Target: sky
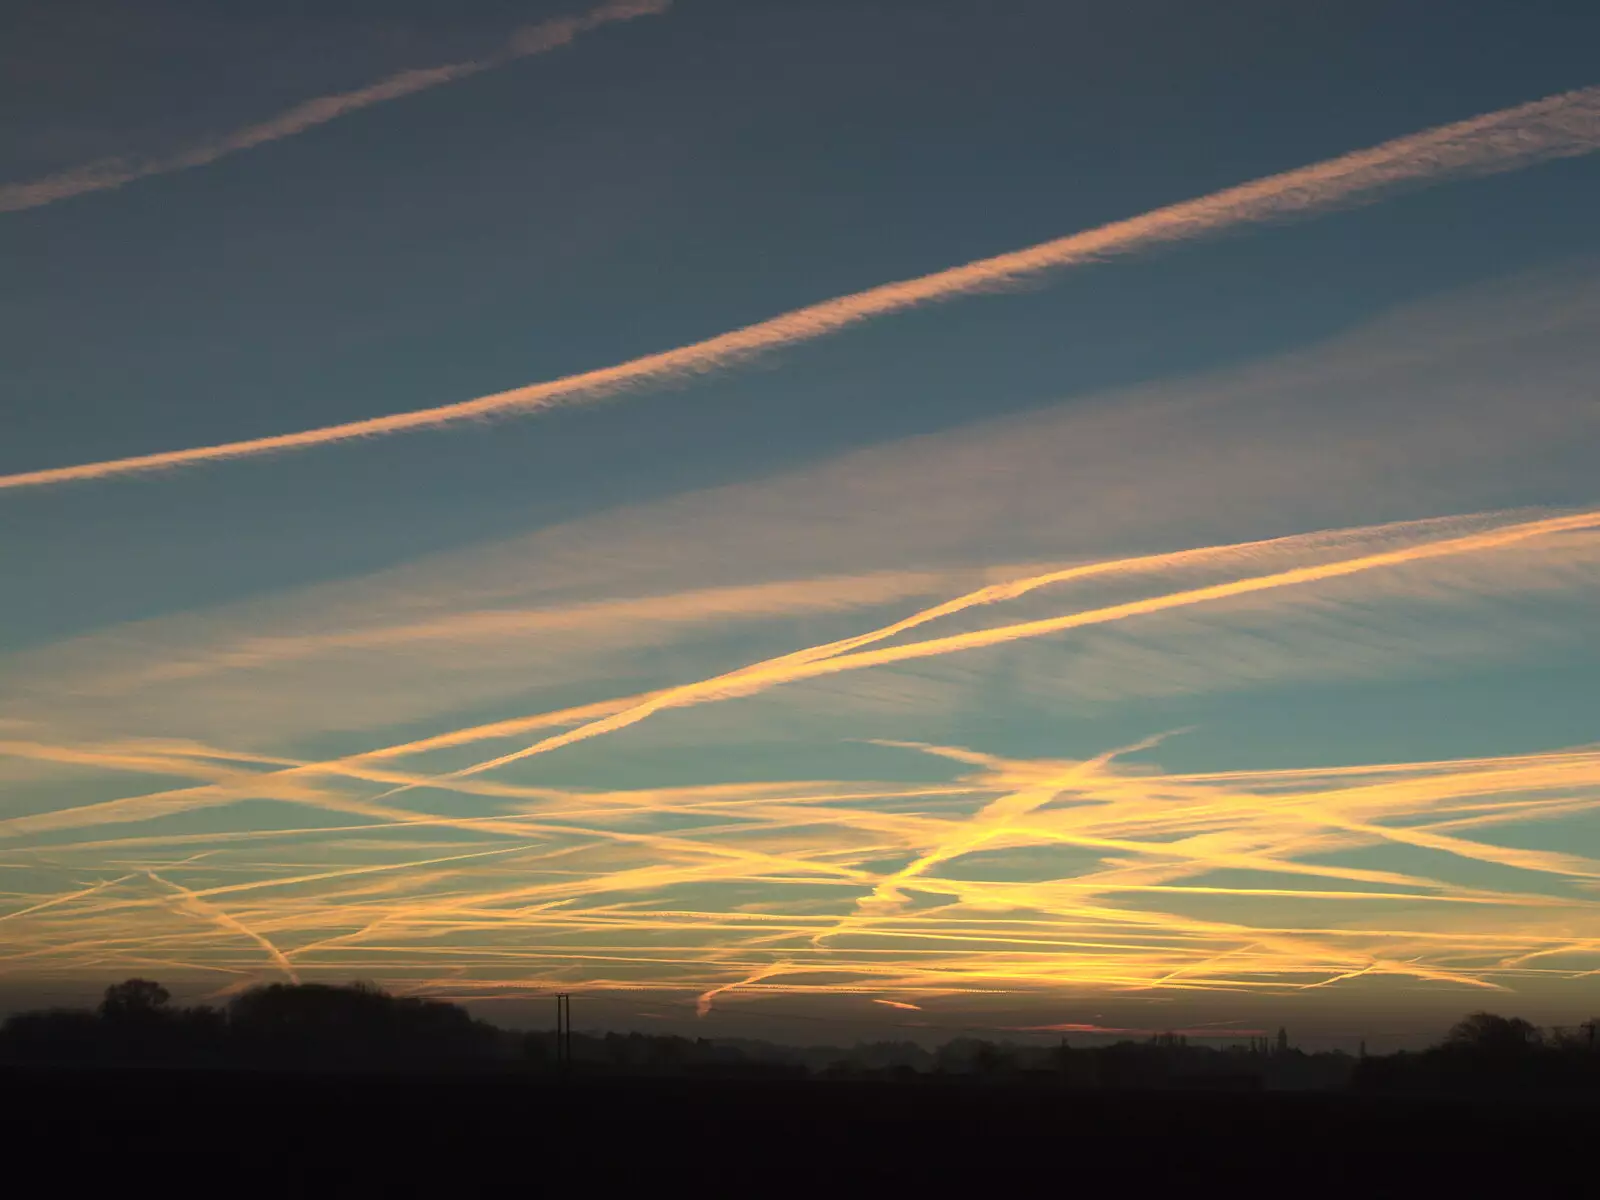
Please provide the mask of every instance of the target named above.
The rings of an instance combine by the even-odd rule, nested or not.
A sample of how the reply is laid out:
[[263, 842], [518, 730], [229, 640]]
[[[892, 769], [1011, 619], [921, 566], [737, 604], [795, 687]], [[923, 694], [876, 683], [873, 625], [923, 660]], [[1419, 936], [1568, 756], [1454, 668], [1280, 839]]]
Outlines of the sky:
[[1476, 1008], [1569, 1025], [1600, 1012], [1600, 225], [1600, 11], [1585, 2], [1190, 4], [1169, 0], [583, 0], [218, 5], [10, 0], [0, 54], [0, 1008], [80, 1001], [133, 974], [215, 1003], [261, 982], [370, 980], [512, 1023], [543, 1023], [552, 992], [573, 994], [577, 1025], [801, 1040], [1183, 1029], [1224, 1040], [1286, 1025], [1303, 1045], [1419, 1045]]

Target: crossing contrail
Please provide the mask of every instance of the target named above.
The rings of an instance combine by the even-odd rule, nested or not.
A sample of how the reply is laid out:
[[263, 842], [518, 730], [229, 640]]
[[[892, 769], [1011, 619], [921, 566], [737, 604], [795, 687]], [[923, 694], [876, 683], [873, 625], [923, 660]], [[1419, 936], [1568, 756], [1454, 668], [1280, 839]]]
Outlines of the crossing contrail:
[[1465, 176], [1504, 172], [1544, 160], [1581, 155], [1600, 148], [1600, 87], [1588, 87], [1413, 134], [1376, 146], [1020, 250], [814, 304], [718, 336], [614, 365], [456, 403], [284, 434], [0, 476], [0, 488], [15, 488], [112, 477], [211, 461], [267, 454], [593, 400], [629, 388], [716, 370], [773, 349], [819, 338], [860, 322], [937, 301], [1002, 287], [1055, 269], [1200, 237], [1239, 225], [1293, 217], [1371, 201], [1392, 189]]
[[[515, 751], [449, 773], [447, 780], [474, 775], [634, 725], [663, 710], [701, 705], [754, 695], [774, 687], [818, 677], [993, 646], [1184, 607], [1438, 559], [1505, 548], [1534, 539], [1600, 527], [1600, 509], [1510, 524], [1401, 547], [1264, 573], [1215, 584], [1189, 588], [1107, 606], [872, 649], [864, 648], [935, 618], [1015, 596], [1092, 571], [1092, 567], [1058, 571], [973, 592], [869, 633], [791, 653], [678, 687], [663, 689]], [[408, 782], [378, 796], [384, 799], [417, 786]]]

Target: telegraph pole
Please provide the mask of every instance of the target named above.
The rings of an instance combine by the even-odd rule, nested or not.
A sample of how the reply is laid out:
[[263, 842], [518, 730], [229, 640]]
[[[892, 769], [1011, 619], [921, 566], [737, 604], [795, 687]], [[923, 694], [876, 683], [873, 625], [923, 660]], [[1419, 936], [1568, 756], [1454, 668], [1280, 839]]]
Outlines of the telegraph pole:
[[557, 1010], [555, 1048], [558, 1070], [564, 1076], [569, 1073], [571, 1062], [571, 1030], [570, 995], [565, 993], [556, 994]]

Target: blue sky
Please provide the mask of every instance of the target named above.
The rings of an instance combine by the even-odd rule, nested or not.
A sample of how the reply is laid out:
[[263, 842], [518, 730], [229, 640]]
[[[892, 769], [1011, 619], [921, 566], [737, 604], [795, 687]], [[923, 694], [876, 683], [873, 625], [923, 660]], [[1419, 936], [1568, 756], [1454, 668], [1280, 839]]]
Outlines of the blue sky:
[[[1600, 856], [1592, 813], [1600, 758], [1542, 758], [1594, 742], [1596, 541], [1588, 526], [1538, 526], [1594, 507], [1598, 155], [1417, 176], [1411, 187], [1053, 272], [778, 348], [751, 362], [552, 411], [127, 476], [0, 490], [0, 735], [7, 902], [26, 955], [8, 970], [16, 988], [80, 988], [151, 966], [198, 995], [296, 971], [518, 1003], [557, 986], [602, 998], [639, 986], [663, 1019], [705, 1026], [734, 1006], [874, 1025], [874, 999], [919, 1004], [932, 1028], [1131, 1019], [1156, 1001], [1184, 1020], [1295, 1019], [1333, 1035], [1423, 1036], [1479, 1005], [1577, 1021], [1593, 1006], [1589, 862], [1517, 854]], [[1444, 125], [1594, 85], [1589, 4], [1106, 5], [678, 1], [665, 11], [595, 20], [564, 43], [195, 165], [0, 213], [2, 475], [231, 442], [443, 405], [663, 352], [802, 307], [1087, 230]], [[490, 60], [516, 32], [584, 12], [574, 5], [113, 6], [28, 4], [6, 50], [0, 181], [28, 185], [107, 158], [159, 164], [305, 103], [420, 69]], [[978, 631], [1462, 538], [1462, 549], [978, 648], [796, 678], [687, 706], [697, 680], [880, 627], [984, 586], [1098, 562], [1100, 574], [954, 613], [890, 643]], [[335, 772], [288, 796], [267, 761], [323, 762], [484, 724], [690, 686], [640, 722], [464, 777], [409, 786]], [[1172, 790], [1238, 806], [1309, 768], [1405, 763], [1360, 795], [1305, 799], [1324, 840], [1243, 812], [1220, 829], [1163, 825]], [[1153, 951], [1085, 950], [1069, 892], [1138, 877], [1140, 892], [1093, 934], [1172, 916]], [[958, 893], [953, 922], [1023, 921], [1057, 939], [1023, 963], [1001, 941], [949, 958], [956, 925], [886, 926]], [[582, 726], [576, 718], [381, 761], [432, 778]], [[1069, 779], [1034, 815], [985, 824], [1047, 760]], [[837, 822], [763, 798], [780, 786], [853, 794]], [[87, 808], [181, 786], [211, 787], [204, 806]], [[1388, 899], [1267, 898], [1329, 879]], [[739, 831], [665, 790], [715, 788]], [[873, 741], [953, 746], [1005, 760], [980, 766]], [[1189, 873], [1172, 875], [1157, 842], [1198, 837]], [[1085, 826], [1106, 770], [1126, 811]], [[1372, 832], [1377, 825], [1481, 841], [1489, 852]], [[1176, 729], [1189, 731], [1094, 768], [1065, 767]], [[585, 915], [564, 925], [526, 910], [516, 890]], [[1278, 919], [1344, 934], [1248, 935]], [[1481, 758], [1535, 756], [1485, 785]], [[957, 888], [897, 893], [900, 871]], [[549, 794], [463, 793], [461, 778]], [[632, 789], [621, 827], [593, 811]], [[760, 919], [787, 932], [753, 941], [737, 922]], [[1396, 779], [1436, 779], [1424, 808]], [[792, 854], [832, 880], [796, 882]]]

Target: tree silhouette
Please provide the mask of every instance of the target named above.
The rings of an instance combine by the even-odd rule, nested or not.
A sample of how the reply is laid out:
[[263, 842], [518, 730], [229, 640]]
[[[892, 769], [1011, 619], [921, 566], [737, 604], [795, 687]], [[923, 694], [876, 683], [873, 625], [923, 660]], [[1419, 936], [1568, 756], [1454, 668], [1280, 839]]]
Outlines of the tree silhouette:
[[1542, 1045], [1542, 1037], [1537, 1027], [1520, 1018], [1509, 1018], [1486, 1012], [1476, 1012], [1468, 1016], [1451, 1028], [1447, 1036], [1446, 1045], [1455, 1049], [1494, 1054], [1522, 1054]]
[[357, 983], [349, 986], [276, 984], [254, 988], [235, 998], [229, 1006], [228, 1027], [237, 1047], [251, 1057], [280, 1062], [299, 1061], [325, 1064], [390, 1063], [478, 1058], [490, 1053], [497, 1036], [493, 1028], [472, 1018], [463, 1008], [442, 1001], [393, 997], [374, 985]]
[[107, 1020], [147, 1019], [163, 1013], [171, 995], [161, 984], [148, 980], [135, 978], [108, 987], [98, 1011]]

